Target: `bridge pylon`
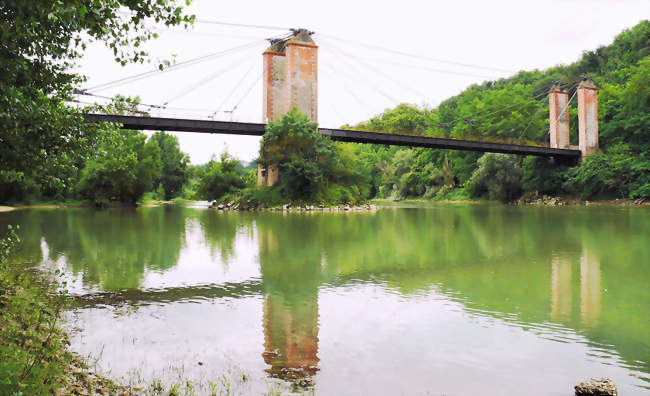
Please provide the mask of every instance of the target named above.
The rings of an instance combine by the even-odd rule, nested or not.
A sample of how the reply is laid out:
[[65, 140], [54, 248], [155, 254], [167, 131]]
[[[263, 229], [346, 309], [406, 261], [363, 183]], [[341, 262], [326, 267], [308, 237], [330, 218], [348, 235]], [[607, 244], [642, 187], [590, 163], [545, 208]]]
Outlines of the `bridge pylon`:
[[[263, 52], [263, 122], [267, 123], [278, 119], [290, 109], [295, 108], [309, 117], [312, 121], [317, 122], [318, 98], [318, 47], [310, 36], [314, 33], [304, 29], [292, 29], [293, 35], [287, 39], [279, 40], [272, 40], [270, 46]], [[258, 175], [257, 186], [263, 185], [270, 186], [276, 183], [278, 179], [278, 170], [276, 165], [270, 164], [258, 164]]]
[[598, 90], [591, 78], [585, 77], [578, 87], [577, 91], [578, 101], [578, 118], [579, 140], [579, 148], [582, 153], [583, 157], [591, 154], [597, 151], [599, 147], [598, 138], [598, 107], [597, 98]]
[[550, 128], [549, 132], [550, 138], [550, 147], [564, 149], [570, 146], [568, 101], [569, 101], [568, 93], [562, 89], [559, 84], [555, 84], [551, 89], [549, 93], [549, 114]]
[[[578, 86], [576, 94], [578, 98], [578, 121], [579, 143], [578, 147], [583, 157], [590, 155], [598, 150], [598, 109], [597, 96], [598, 90], [592, 80], [585, 76], [582, 81]], [[576, 147], [570, 145], [569, 104], [568, 92], [564, 91], [561, 87], [559, 83], [553, 85], [549, 93], [549, 136], [550, 138], [549, 147], [557, 149], [572, 149]]]

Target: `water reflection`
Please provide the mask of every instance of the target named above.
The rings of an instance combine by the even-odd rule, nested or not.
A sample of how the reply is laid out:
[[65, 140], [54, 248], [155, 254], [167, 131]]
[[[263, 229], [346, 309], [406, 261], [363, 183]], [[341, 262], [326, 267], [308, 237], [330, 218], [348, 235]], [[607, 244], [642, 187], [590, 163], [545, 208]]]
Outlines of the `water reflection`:
[[[292, 382], [297, 385], [312, 385], [311, 378], [318, 370], [318, 291], [321, 268], [321, 258], [319, 249], [309, 249], [314, 236], [301, 218], [284, 219], [280, 217], [266, 219], [258, 229], [259, 257], [264, 289], [263, 316], [264, 340], [264, 362], [270, 366], [266, 371], [270, 376]], [[287, 230], [303, 230], [300, 234], [303, 239], [293, 242], [286, 238], [291, 235]]]
[[[567, 255], [553, 257], [551, 265], [551, 308], [550, 319], [554, 322], [571, 324], [575, 315], [573, 310], [579, 309], [580, 327], [591, 328], [598, 325], [601, 315], [601, 301], [602, 295], [600, 259], [585, 246], [578, 258]], [[579, 284], [579, 296], [574, 297], [574, 272]], [[579, 305], [573, 305], [579, 301]]]
[[297, 303], [288, 303], [282, 295], [265, 294], [264, 301], [264, 316], [263, 320], [264, 332], [264, 351], [263, 355], [264, 361], [271, 367], [266, 370], [272, 377], [298, 383], [303, 379], [307, 379], [306, 385], [311, 384], [309, 377], [315, 375], [318, 370], [318, 303], [316, 297]]
[[550, 317], [553, 322], [561, 322], [571, 317], [573, 300], [572, 295], [572, 263], [569, 257], [554, 256], [552, 260], [552, 276], [552, 283], [551, 312]]
[[601, 314], [601, 276], [600, 261], [598, 257], [590, 252], [587, 248], [583, 248], [582, 254], [580, 258], [580, 293], [581, 305], [580, 304], [581, 319], [584, 326], [591, 327], [597, 325]]
[[[80, 275], [89, 292], [84, 308], [98, 304], [121, 304], [138, 305], [184, 301], [207, 301], [213, 303], [259, 295], [263, 340], [262, 358], [269, 376], [296, 383], [320, 375], [319, 334], [327, 323], [319, 323], [319, 298], [323, 290], [364, 283], [380, 285], [386, 294], [396, 294], [405, 301], [431, 298], [431, 290], [461, 304], [469, 312], [502, 321], [565, 342], [567, 330], [584, 337], [593, 348], [620, 359], [619, 365], [650, 374], [650, 341], [647, 331], [647, 319], [650, 315], [650, 291], [647, 285], [650, 257], [650, 212], [641, 210], [613, 208], [520, 208], [483, 205], [384, 210], [371, 214], [349, 213], [345, 214], [219, 213], [214, 211], [175, 207], [95, 212], [90, 210], [18, 211], [3, 214], [0, 222], [22, 224], [23, 244], [18, 260], [35, 263], [63, 263], [70, 272]], [[156, 272], [161, 280], [182, 268], [192, 272], [199, 263], [213, 270], [197, 282], [157, 288], [151, 273]], [[245, 265], [255, 266], [256, 273], [248, 279], [235, 279], [232, 274]], [[359, 320], [371, 320], [374, 312], [366, 312]], [[142, 286], [146, 280], [154, 286], [145, 290]], [[120, 292], [102, 295], [95, 290]]]

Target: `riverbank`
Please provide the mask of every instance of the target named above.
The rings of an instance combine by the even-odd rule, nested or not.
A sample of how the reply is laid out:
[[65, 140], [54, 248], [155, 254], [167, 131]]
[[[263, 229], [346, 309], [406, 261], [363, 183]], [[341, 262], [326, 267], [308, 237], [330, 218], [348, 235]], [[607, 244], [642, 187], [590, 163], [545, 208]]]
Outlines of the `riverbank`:
[[138, 202], [137, 204], [114, 202], [106, 206], [99, 207], [91, 202], [90, 201], [68, 200], [70, 201], [51, 201], [27, 203], [13, 203], [0, 206], [0, 213], [14, 210], [29, 209], [46, 209], [69, 208], [98, 208], [133, 207], [147, 207], [158, 206], [166, 204], [187, 203], [194, 202], [196, 201], [184, 200], [172, 200], [168, 201], [158, 200], [150, 200]]
[[[386, 198], [374, 198], [363, 204], [277, 204], [268, 204], [248, 205], [232, 200], [224, 200], [212, 202], [177, 199], [167, 201], [161, 200], [156, 200], [141, 202], [136, 205], [114, 203], [107, 208], [124, 207], [154, 207], [164, 205], [190, 205], [199, 202], [205, 202], [207, 207], [225, 211], [322, 211], [326, 212], [347, 211], [357, 212], [362, 211], [374, 211], [386, 205], [421, 204], [507, 204], [521, 206], [650, 206], [650, 200], [642, 199], [610, 199], [582, 200], [572, 197], [550, 196], [545, 195], [522, 198], [509, 203], [479, 199], [472, 199], [462, 195], [456, 199], [449, 197], [443, 199], [422, 197], [397, 200]], [[98, 208], [89, 202], [79, 201], [62, 201], [60, 202], [41, 202], [29, 204], [0, 205], [0, 213], [24, 209]]]
[[440, 203], [447, 204], [487, 204], [504, 205], [527, 206], [643, 206], [650, 206], [650, 201], [646, 200], [619, 199], [587, 200], [581, 200], [573, 198], [546, 196], [542, 196], [526, 199], [522, 198], [516, 201], [509, 203], [477, 199], [441, 200], [436, 200], [421, 198], [412, 198], [401, 200], [395, 200], [380, 198], [371, 200], [371, 202], [379, 206], [386, 205], [419, 204], [436, 204]]
[[254, 206], [241, 205], [233, 201], [225, 203], [219, 203], [215, 201], [208, 207], [222, 211], [272, 211], [295, 212], [346, 212], [375, 211], [379, 208], [375, 205], [365, 204], [354, 205], [348, 204], [335, 205], [315, 204], [289, 204], [268, 206], [264, 205]]
[[19, 241], [10, 228], [9, 235], [0, 239], [0, 319], [0, 355], [4, 357], [0, 363], [0, 395], [38, 395], [42, 394], [65, 395], [94, 395], [117, 394], [125, 389], [101, 375], [89, 370], [83, 358], [67, 349], [70, 343], [68, 334], [60, 327], [62, 310], [68, 303], [65, 290], [57, 284], [45, 280], [37, 274], [31, 272], [19, 265], [9, 263], [7, 259]]

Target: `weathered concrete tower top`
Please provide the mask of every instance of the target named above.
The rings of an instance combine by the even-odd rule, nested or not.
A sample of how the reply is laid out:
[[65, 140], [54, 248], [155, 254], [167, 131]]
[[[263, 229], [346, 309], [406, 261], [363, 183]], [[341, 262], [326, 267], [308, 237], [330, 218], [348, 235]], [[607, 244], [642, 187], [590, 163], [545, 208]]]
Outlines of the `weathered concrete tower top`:
[[263, 110], [263, 122], [276, 120], [293, 107], [305, 114], [313, 121], [317, 121], [317, 71], [318, 61], [317, 57], [318, 47], [311, 37], [312, 33], [305, 29], [295, 29], [289, 39], [273, 41], [263, 54], [264, 67]]

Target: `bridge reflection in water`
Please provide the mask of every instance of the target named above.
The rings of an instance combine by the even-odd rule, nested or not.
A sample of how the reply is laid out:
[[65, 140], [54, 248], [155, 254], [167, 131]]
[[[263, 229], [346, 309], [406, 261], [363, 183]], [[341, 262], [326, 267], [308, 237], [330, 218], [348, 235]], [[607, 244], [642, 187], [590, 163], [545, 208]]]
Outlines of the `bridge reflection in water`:
[[264, 291], [263, 312], [264, 348], [263, 359], [270, 366], [266, 371], [270, 376], [290, 382], [295, 386], [309, 386], [313, 384], [311, 378], [318, 370], [318, 290], [321, 267], [320, 260], [307, 254], [295, 254], [290, 245], [278, 243], [274, 229], [262, 228], [258, 230], [260, 261]]
[[306, 378], [313, 376], [318, 370], [318, 304], [316, 296], [312, 299], [305, 300], [298, 304], [288, 304], [281, 295], [267, 294], [264, 298], [264, 325], [265, 351], [263, 355], [264, 361], [271, 367], [267, 371], [272, 377], [308, 385], [312, 382]]
[[[579, 266], [577, 270], [574, 265], [575, 260], [566, 256], [554, 256], [551, 265], [551, 307], [550, 318], [553, 322], [562, 323], [567, 321], [574, 317], [574, 308], [579, 308], [581, 326], [592, 327], [598, 324], [601, 314], [601, 279], [600, 258], [584, 247], [578, 261]], [[579, 307], [574, 307], [574, 299], [573, 294], [574, 284], [573, 280], [574, 271], [579, 276]]]

